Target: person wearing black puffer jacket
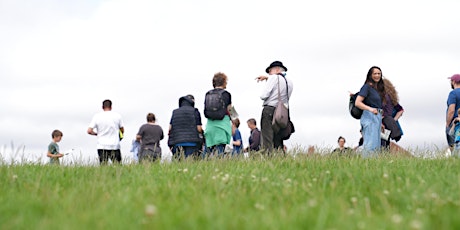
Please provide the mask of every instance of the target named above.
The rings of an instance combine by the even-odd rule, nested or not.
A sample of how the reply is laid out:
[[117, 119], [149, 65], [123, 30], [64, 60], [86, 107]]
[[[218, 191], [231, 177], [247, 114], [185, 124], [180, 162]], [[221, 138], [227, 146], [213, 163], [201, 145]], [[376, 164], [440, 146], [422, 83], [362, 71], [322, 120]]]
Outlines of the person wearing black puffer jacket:
[[194, 107], [195, 103], [193, 95], [188, 95], [180, 98], [179, 101], [179, 108], [174, 110], [170, 121], [168, 146], [170, 147], [174, 157], [178, 159], [182, 156], [186, 157], [193, 156], [197, 159], [202, 148], [202, 134], [203, 132], [200, 113], [197, 108]]

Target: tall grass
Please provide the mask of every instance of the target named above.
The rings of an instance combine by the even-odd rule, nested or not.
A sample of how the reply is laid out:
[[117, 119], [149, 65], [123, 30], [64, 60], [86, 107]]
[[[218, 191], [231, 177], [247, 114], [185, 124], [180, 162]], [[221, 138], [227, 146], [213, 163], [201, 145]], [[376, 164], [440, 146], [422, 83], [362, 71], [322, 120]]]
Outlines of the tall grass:
[[68, 166], [56, 166], [36, 164], [4, 164], [0, 166], [0, 229], [209, 229], [460, 229], [460, 220], [457, 216], [460, 209], [460, 161], [454, 158], [440, 159], [427, 159], [399, 157], [386, 154], [379, 158], [365, 159], [356, 156], [348, 157], [297, 154], [293, 156], [267, 158], [261, 155], [239, 159], [212, 159], [201, 161], [185, 161], [168, 163], [111, 165], [102, 167], [74, 165]]

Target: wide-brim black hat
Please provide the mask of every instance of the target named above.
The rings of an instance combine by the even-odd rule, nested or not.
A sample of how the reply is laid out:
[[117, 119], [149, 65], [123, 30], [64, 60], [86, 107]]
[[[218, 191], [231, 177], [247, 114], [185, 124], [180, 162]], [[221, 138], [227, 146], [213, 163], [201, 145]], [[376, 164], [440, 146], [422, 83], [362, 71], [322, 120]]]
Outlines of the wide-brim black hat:
[[285, 71], [289, 70], [283, 65], [283, 63], [279, 61], [275, 61], [271, 63], [266, 69], [266, 73], [269, 73], [269, 70], [274, 67], [282, 67]]

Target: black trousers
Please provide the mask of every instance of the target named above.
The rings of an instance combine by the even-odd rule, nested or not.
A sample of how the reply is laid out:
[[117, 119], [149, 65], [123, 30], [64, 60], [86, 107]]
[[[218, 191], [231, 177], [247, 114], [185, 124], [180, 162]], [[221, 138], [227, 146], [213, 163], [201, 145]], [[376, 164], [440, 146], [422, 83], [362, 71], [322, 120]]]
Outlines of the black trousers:
[[100, 164], [107, 164], [109, 159], [113, 162], [111, 163], [121, 163], [122, 158], [121, 157], [121, 152], [118, 148], [118, 150], [114, 150], [98, 149], [98, 153]]
[[271, 106], [264, 106], [263, 109], [261, 119], [261, 137], [262, 135], [261, 141], [262, 141], [261, 145], [264, 150], [268, 153], [272, 152], [274, 148], [275, 149], [282, 150], [284, 151], [284, 144], [282, 139], [274, 130], [272, 125], [273, 117], [275, 111], [275, 107]]

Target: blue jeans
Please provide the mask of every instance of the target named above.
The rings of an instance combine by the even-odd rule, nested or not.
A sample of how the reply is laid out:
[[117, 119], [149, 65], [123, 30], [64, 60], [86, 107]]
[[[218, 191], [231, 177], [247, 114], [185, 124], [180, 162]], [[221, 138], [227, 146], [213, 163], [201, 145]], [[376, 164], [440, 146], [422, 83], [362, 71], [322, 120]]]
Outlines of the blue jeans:
[[182, 153], [183, 153], [185, 158], [187, 158], [191, 156], [195, 156], [198, 157], [199, 155], [199, 150], [200, 150], [198, 146], [177, 146], [177, 145], [173, 147], [172, 152], [175, 158], [180, 158]]
[[362, 155], [364, 157], [369, 157], [376, 156], [379, 149], [381, 145], [381, 136], [380, 138], [381, 128], [382, 116], [379, 112], [377, 115], [365, 110], [362, 115], [360, 121], [362, 129], [363, 141], [364, 139]]

